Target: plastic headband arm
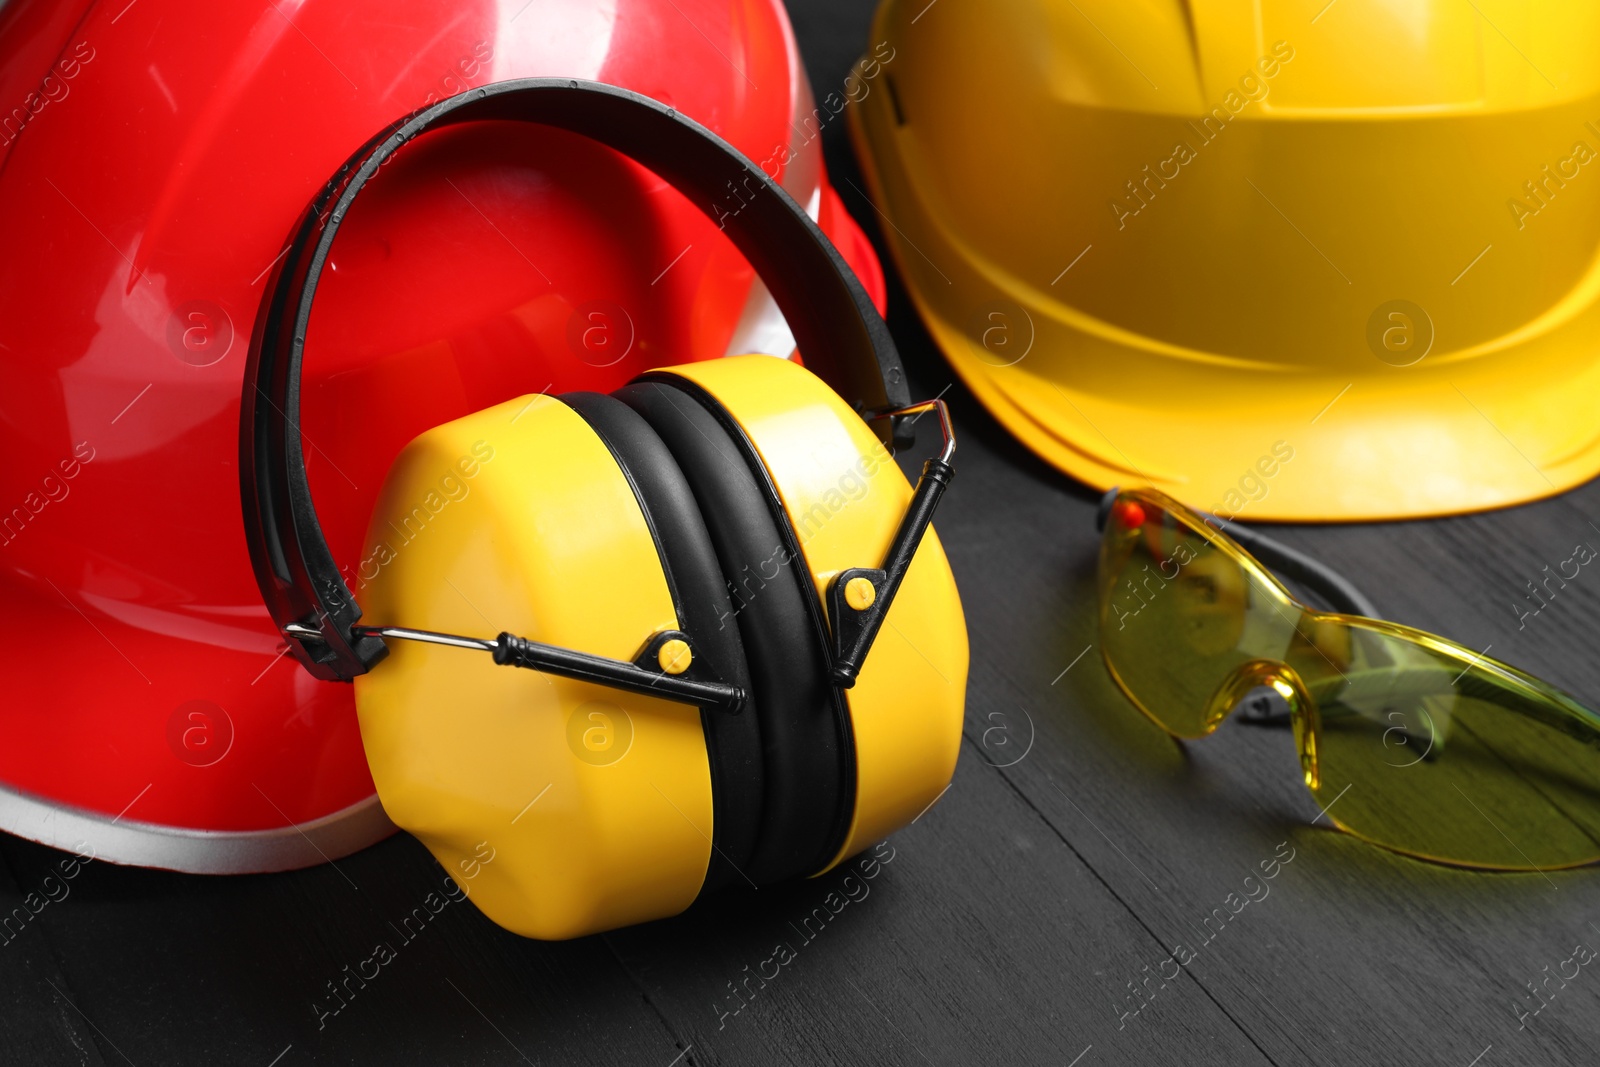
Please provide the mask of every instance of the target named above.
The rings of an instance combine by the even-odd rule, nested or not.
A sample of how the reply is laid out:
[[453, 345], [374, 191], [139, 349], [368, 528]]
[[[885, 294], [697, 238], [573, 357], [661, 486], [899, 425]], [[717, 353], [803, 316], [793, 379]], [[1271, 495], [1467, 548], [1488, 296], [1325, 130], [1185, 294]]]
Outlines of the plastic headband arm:
[[301, 360], [316, 285], [339, 227], [356, 196], [387, 159], [423, 133], [466, 122], [505, 120], [542, 124], [581, 134], [636, 160], [679, 189], [725, 231], [762, 278], [789, 325], [808, 365], [865, 417], [909, 404], [904, 373], [889, 333], [856, 277], [810, 217], [756, 165], [700, 124], [646, 97], [616, 87], [565, 79], [527, 79], [476, 88], [417, 112], [377, 134], [341, 167], [299, 220], [258, 315], [244, 378], [240, 435], [242, 503], [252, 565], [269, 612], [298, 660], [318, 678], [347, 680], [366, 671], [387, 653], [381, 635], [353, 631], [361, 613], [335, 562], [312, 505], [301, 441]]
[[[852, 688], [931, 520], [933, 513], [955, 473], [951, 463], [956, 447], [955, 434], [945, 402], [937, 399], [880, 414], [879, 419], [936, 411], [943, 443], [940, 455], [926, 461], [913, 492], [912, 499], [894, 535], [881, 565], [876, 568], [849, 568], [836, 575], [829, 584], [827, 598], [834, 639], [831, 679], [840, 688]], [[873, 594], [865, 605], [851, 605], [848, 594], [851, 582], [866, 581]]]
[[678, 630], [663, 630], [654, 634], [631, 663], [536, 642], [502, 631], [494, 640], [401, 627], [357, 626], [352, 629], [356, 637], [372, 636], [489, 652], [497, 665], [520, 667], [603, 685], [631, 693], [676, 700], [735, 715], [743, 710], [748, 696], [742, 688], [726, 684], [705, 668], [702, 661], [680, 652], [677, 660], [691, 660], [674, 674], [660, 668], [662, 647], [673, 641], [689, 642], [689, 635]]

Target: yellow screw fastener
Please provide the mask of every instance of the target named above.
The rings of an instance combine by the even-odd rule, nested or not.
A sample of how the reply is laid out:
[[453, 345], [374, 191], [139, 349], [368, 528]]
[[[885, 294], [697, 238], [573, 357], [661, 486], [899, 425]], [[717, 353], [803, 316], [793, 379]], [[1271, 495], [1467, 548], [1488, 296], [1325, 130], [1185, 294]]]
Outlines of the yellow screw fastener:
[[680, 639], [670, 639], [659, 647], [657, 659], [662, 670], [667, 674], [678, 675], [688, 669], [692, 662], [692, 653], [688, 643]]
[[847, 605], [854, 610], [863, 611], [871, 607], [876, 598], [876, 590], [872, 582], [865, 577], [857, 576], [846, 583], [844, 592]]

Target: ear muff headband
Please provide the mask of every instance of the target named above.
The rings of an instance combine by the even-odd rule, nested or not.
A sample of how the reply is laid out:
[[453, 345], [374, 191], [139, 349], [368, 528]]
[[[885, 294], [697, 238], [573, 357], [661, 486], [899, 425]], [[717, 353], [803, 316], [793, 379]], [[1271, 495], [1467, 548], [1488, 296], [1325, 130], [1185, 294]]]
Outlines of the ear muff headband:
[[362, 615], [331, 554], [313, 507], [299, 434], [302, 351], [316, 287], [337, 231], [355, 198], [384, 162], [420, 134], [469, 121], [510, 120], [551, 126], [582, 135], [634, 159], [677, 188], [726, 232], [763, 280], [786, 319], [810, 368], [862, 413], [904, 408], [910, 402], [903, 371], [889, 332], [853, 273], [811, 218], [757, 166], [702, 125], [644, 96], [612, 86], [569, 79], [524, 79], [476, 88], [403, 118], [368, 141], [334, 175], [303, 216], [263, 301], [244, 376], [240, 444], [242, 504], [252, 564], [269, 612], [300, 663], [319, 679], [348, 680], [368, 670], [387, 653], [381, 636], [351, 632]]

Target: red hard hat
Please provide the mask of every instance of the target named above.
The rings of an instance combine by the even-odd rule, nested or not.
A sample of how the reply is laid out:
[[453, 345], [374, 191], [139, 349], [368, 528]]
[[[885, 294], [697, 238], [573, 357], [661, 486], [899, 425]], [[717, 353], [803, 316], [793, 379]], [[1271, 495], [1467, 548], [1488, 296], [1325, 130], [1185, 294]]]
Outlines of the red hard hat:
[[[0, 102], [20, 102], [0, 123], [0, 591], [0, 643], [10, 687], [0, 711], [0, 828], [55, 846], [90, 841], [102, 859], [201, 872], [284, 870], [339, 857], [389, 833], [361, 749], [350, 687], [322, 684], [295, 667], [261, 601], [244, 541], [237, 460], [242, 373], [265, 282], [308, 200], [361, 143], [413, 109], [492, 80], [553, 75], [606, 81], [658, 98], [708, 126], [766, 168], [815, 216], [883, 308], [883, 279], [872, 251], [824, 178], [818, 134], [838, 109], [814, 104], [780, 0], [543, 0], [528, 5], [427, 0], [201, 3], [194, 0], [15, 0], [0, 10]], [[747, 350], [789, 355], [793, 339], [745, 262], [707, 217], [651, 174], [591, 142], [555, 131], [485, 123], [429, 134], [403, 150], [343, 223], [307, 340], [303, 429], [313, 488], [332, 548], [359, 594], [365, 525], [385, 470], [405, 442], [429, 427], [528, 391], [612, 390], [646, 368]]]

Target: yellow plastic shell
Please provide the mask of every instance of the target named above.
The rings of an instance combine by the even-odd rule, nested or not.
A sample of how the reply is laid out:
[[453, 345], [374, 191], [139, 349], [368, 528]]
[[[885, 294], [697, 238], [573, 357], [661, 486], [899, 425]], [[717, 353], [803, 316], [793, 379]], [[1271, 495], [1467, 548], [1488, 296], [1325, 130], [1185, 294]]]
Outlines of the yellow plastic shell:
[[1561, 492], [1600, 473], [1600, 45], [1600, 6], [1571, 0], [1532, 5], [1506, 0], [1344, 0], [1334, 5], [1268, 0], [1248, 4], [1130, 3], [1125, 0], [885, 0], [877, 14], [861, 95], [846, 112], [874, 201], [891, 221], [884, 234], [919, 313], [963, 380], [1007, 428], [1047, 461], [1091, 485], [1152, 484], [1216, 513], [1263, 519], [1350, 520], [1443, 514], [1504, 506]]
[[[911, 496], [911, 487], [895, 462], [857, 415], [826, 385], [800, 366], [766, 356], [741, 356], [671, 368], [671, 373], [700, 384], [728, 409], [767, 464], [823, 603], [829, 581], [842, 570], [880, 565]], [[928, 529], [853, 688], [845, 692], [856, 744], [857, 805], [846, 841], [826, 870], [916, 818], [940, 796], [952, 777], [960, 743], [968, 660], [967, 632], [955, 583], [935, 530]]]
[[[693, 902], [707, 873], [713, 830], [709, 765], [698, 709], [500, 665], [478, 652], [394, 640], [387, 660], [354, 683], [364, 745], [380, 798], [392, 820], [418, 837], [491, 919], [518, 933], [543, 939], [569, 938], [674, 914]], [[367, 623], [491, 637], [504, 629], [530, 639], [631, 660], [655, 632], [679, 627], [652, 535], [626, 477], [600, 438], [566, 405], [543, 396], [520, 398], [430, 430], [409, 444], [391, 468], [369, 528], [369, 552], [354, 579]], [[838, 571], [880, 564], [912, 493], [905, 477], [863, 422], [822, 382], [793, 362], [748, 355], [670, 369], [714, 395], [743, 428], [768, 467], [821, 599]], [[960, 742], [968, 654], [964, 617], [937, 534], [928, 530], [846, 703], [855, 736], [857, 802], [847, 839], [829, 867], [914, 819], [941, 795], [952, 775]], [[688, 667], [688, 646], [667, 641], [658, 656], [664, 671]]]
[[[707, 869], [712, 831], [711, 779], [698, 709], [496, 664], [484, 653], [393, 640], [388, 659], [354, 683], [363, 742], [381, 801], [394, 822], [417, 836], [490, 919], [520, 934], [545, 939], [567, 938], [675, 914], [695, 899]], [[365, 622], [492, 637], [502, 630], [604, 656], [631, 660], [654, 632], [679, 627], [654, 543], [632, 490], [607, 448], [574, 411], [549, 397], [523, 397], [432, 429], [409, 444], [392, 467], [369, 527], [369, 555], [356, 579]]]

